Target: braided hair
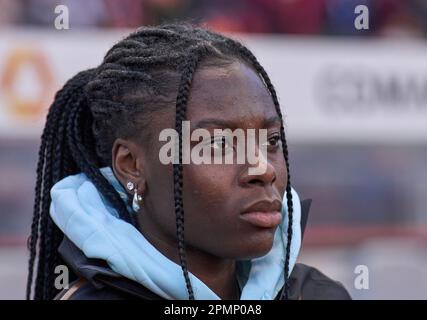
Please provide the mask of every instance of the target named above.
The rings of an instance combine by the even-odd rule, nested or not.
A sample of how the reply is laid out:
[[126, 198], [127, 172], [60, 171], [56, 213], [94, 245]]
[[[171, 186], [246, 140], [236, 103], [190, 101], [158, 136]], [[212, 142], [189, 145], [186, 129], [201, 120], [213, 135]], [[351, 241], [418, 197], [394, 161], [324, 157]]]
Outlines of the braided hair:
[[287, 187], [288, 224], [284, 271], [285, 284], [279, 298], [288, 298], [288, 285], [290, 250], [292, 235], [292, 215], [293, 211], [288, 153], [280, 107], [275, 90], [266, 72], [251, 51], [237, 41], [205, 29], [187, 24], [167, 24], [155, 27], [142, 27], [116, 44], [107, 52], [102, 63], [96, 68], [83, 71], [74, 76], [57, 93], [48, 113], [39, 148], [32, 224], [28, 245], [30, 252], [26, 298], [51, 299], [59, 292], [54, 286], [54, 268], [62, 262], [57, 250], [64, 235], [54, 223], [49, 215], [50, 191], [53, 185], [66, 176], [82, 172], [93, 182], [99, 191], [117, 211], [120, 218], [137, 227], [135, 219], [128, 211], [120, 196], [101, 173], [98, 168], [111, 165], [112, 161], [111, 149], [116, 138], [148, 139], [150, 130], [138, 130], [138, 128], [149, 128], [150, 116], [153, 112], [174, 102], [176, 106], [175, 128], [179, 135], [178, 162], [173, 164], [174, 197], [179, 258], [189, 298], [195, 299], [187, 266], [184, 235], [183, 175], [182, 158], [182, 122], [186, 116], [187, 103], [195, 70], [201, 61], [208, 61], [214, 66], [239, 60], [250, 64], [261, 78], [269, 91], [281, 122], [280, 134], [288, 177]]

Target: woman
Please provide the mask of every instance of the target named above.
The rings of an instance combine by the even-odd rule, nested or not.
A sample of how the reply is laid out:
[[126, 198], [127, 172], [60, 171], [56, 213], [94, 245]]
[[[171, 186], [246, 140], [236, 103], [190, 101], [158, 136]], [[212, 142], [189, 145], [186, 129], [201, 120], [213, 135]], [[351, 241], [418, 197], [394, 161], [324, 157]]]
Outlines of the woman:
[[[303, 211], [297, 193], [291, 188], [288, 155], [281, 112], [274, 88], [265, 71], [251, 52], [239, 42], [204, 29], [191, 26], [176, 24], [141, 28], [113, 46], [97, 68], [81, 72], [67, 82], [57, 94], [49, 112], [40, 147], [32, 231], [29, 244], [31, 250], [26, 298], [31, 298], [33, 277], [35, 299], [279, 299], [346, 299], [350, 297], [343, 287], [313, 268], [295, 263], [300, 248], [302, 233], [301, 226], [307, 215], [308, 203], [303, 203]], [[191, 129], [204, 129], [212, 135], [200, 142], [224, 155], [237, 149], [234, 142], [214, 135], [218, 128], [265, 131], [267, 139], [262, 144], [267, 152], [258, 153], [258, 163], [183, 163], [183, 123], [189, 120]], [[177, 148], [172, 152], [178, 161], [165, 165], [161, 160], [162, 130], [174, 128], [178, 134]], [[60, 291], [55, 279], [55, 268], [60, 265], [68, 266], [75, 280], [67, 290]], [[248, 174], [250, 168], [262, 163], [266, 164], [260, 174]]]

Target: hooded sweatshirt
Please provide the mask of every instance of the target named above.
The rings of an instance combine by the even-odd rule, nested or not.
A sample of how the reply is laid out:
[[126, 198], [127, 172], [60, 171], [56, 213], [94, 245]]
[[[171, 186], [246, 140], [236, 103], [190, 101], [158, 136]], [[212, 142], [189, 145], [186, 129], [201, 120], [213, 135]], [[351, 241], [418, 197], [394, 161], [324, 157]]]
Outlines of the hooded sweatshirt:
[[[51, 199], [50, 214], [53, 220], [69, 240], [89, 258], [105, 260], [113, 271], [144, 286], [159, 296], [166, 299], [183, 300], [189, 298], [182, 273], [181, 266], [168, 258], [159, 251], [131, 224], [119, 218], [117, 212], [102, 195], [88, 177], [82, 173], [68, 176], [57, 182], [51, 189]], [[241, 300], [273, 300], [284, 285], [284, 264], [287, 241], [287, 229], [288, 223], [287, 204], [285, 199], [282, 208], [282, 222], [276, 230], [272, 248], [266, 255], [250, 260], [237, 260], [237, 278], [241, 291]], [[292, 188], [293, 206], [293, 213], [292, 236], [289, 266], [291, 272], [295, 264], [301, 245], [301, 207], [298, 195]], [[216, 300], [221, 299], [210, 288], [189, 271], [190, 280], [193, 288], [195, 299], [207, 299]], [[110, 167], [104, 167], [99, 170], [115, 189], [126, 204], [128, 203], [128, 194], [114, 175]], [[129, 206], [128, 211], [135, 214]], [[283, 199], [287, 198], [285, 192]]]

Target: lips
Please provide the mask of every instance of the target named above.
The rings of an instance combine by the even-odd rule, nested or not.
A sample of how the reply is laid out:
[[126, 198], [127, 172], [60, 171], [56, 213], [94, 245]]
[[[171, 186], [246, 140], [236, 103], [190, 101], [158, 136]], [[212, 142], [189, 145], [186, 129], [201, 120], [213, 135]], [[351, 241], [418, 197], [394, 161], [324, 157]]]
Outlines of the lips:
[[265, 201], [260, 201], [250, 206], [241, 213], [240, 218], [245, 221], [255, 226], [265, 228], [272, 228], [276, 227], [280, 224], [282, 220], [282, 216], [281, 211], [282, 203], [280, 200], [276, 200], [272, 201], [264, 200]]
[[278, 211], [274, 212], [254, 212], [246, 213], [240, 216], [241, 218], [242, 219], [246, 221], [255, 226], [265, 228], [272, 228], [276, 227], [281, 223], [282, 217], [281, 213]]

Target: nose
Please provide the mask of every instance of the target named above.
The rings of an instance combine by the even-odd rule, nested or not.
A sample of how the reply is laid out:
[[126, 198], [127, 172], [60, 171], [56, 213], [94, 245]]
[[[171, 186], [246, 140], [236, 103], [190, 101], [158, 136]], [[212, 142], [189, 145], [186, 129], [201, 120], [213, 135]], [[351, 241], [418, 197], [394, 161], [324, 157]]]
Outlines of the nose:
[[[263, 153], [259, 151], [259, 156], [256, 158], [258, 159], [257, 163], [246, 167], [240, 175], [239, 180], [240, 185], [245, 187], [256, 186], [256, 185], [261, 186], [272, 185], [276, 180], [276, 171], [273, 165], [267, 161], [267, 155], [263, 155]], [[265, 166], [265, 170], [261, 170], [261, 172], [256, 174], [250, 174], [250, 167], [256, 167], [261, 168], [259, 167]]]

